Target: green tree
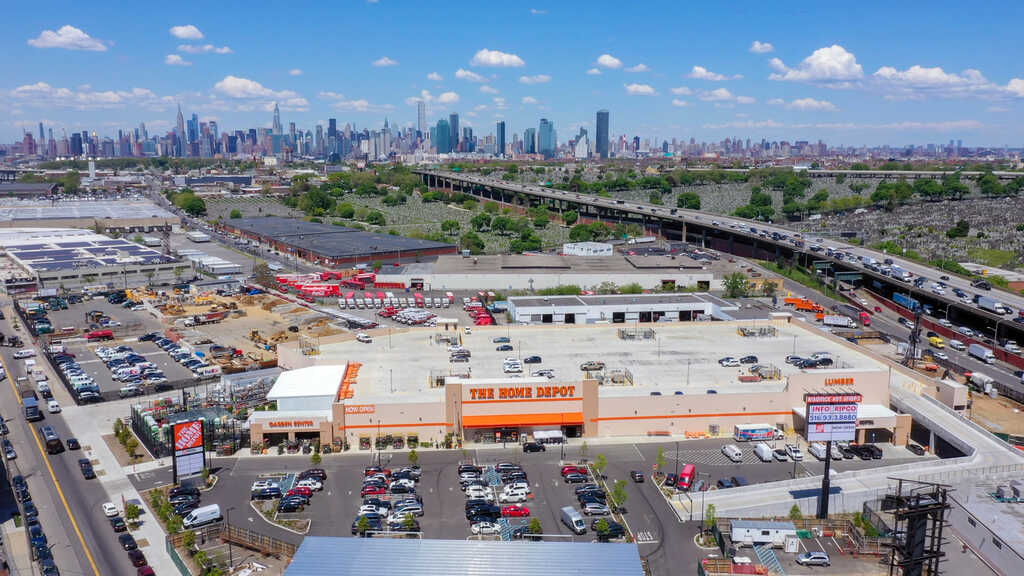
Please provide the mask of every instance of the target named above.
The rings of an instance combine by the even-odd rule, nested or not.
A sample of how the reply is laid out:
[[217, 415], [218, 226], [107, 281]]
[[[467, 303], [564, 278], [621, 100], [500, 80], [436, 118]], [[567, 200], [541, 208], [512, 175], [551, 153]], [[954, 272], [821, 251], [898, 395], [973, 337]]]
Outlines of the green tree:
[[125, 449], [131, 459], [133, 459], [137, 457], [136, 451], [138, 447], [139, 443], [137, 439], [133, 436], [129, 436], [126, 440], [124, 444]]
[[234, 219], [242, 218], [242, 216], [243, 216], [241, 211], [237, 209], [232, 209], [230, 213], [229, 218]]
[[377, 226], [382, 226], [386, 225], [386, 219], [383, 213], [377, 210], [374, 210], [369, 213], [366, 218], [366, 223]]
[[677, 200], [677, 207], [686, 209], [697, 210], [701, 210], [701, 197], [695, 192], [685, 192], [680, 194]]
[[416, 449], [411, 449], [407, 456], [410, 465], [414, 466], [418, 465], [419, 455]]
[[416, 522], [414, 518], [412, 512], [405, 514], [402, 519], [402, 525], [405, 530], [410, 532], [414, 530], [416, 526]]
[[613, 485], [610, 498], [615, 507], [621, 509], [626, 503], [628, 496], [627, 489], [626, 491], [627, 484], [625, 480], [616, 480]]
[[193, 555], [193, 559], [197, 565], [201, 567], [205, 571], [207, 565], [209, 561], [209, 556], [207, 552], [200, 550]]
[[667, 460], [665, 456], [663, 448], [659, 448], [656, 459], [657, 472], [663, 474], [667, 465]]
[[602, 518], [597, 521], [594, 528], [601, 540], [607, 539], [607, 534], [610, 527], [607, 520]]
[[174, 534], [181, 532], [183, 527], [182, 519], [179, 515], [171, 513], [168, 517], [166, 524], [168, 532]]
[[513, 228], [513, 221], [509, 218], [505, 216], [498, 216], [493, 218], [490, 225], [492, 230], [499, 235], [503, 235]]
[[446, 220], [441, 223], [441, 230], [450, 235], [453, 235], [457, 233], [461, 227], [458, 221], [454, 220]]
[[192, 550], [195, 545], [196, 541], [196, 537], [195, 532], [190, 530], [184, 533], [182, 539], [182, 543], [183, 547], [187, 550]]
[[803, 518], [802, 512], [797, 504], [793, 504], [790, 510], [788, 515], [790, 519], [795, 521]]
[[193, 195], [192, 197], [188, 198], [181, 207], [185, 212], [192, 216], [198, 216], [205, 215], [207, 211], [206, 205], [204, 200]]
[[498, 213], [500, 207], [498, 203], [494, 201], [486, 201], [483, 206], [483, 211], [488, 214], [493, 215]]
[[595, 460], [592, 465], [598, 476], [603, 477], [604, 471], [607, 467], [608, 463], [606, 456], [602, 453], [597, 455]]
[[370, 530], [371, 526], [369, 519], [364, 515], [360, 515], [357, 524], [357, 533], [361, 536], [365, 538], [366, 532]]
[[491, 213], [485, 211], [474, 215], [470, 221], [470, 225], [478, 232], [485, 230], [491, 226], [492, 218]]
[[125, 507], [124, 514], [126, 520], [130, 522], [134, 522], [138, 520], [141, 512], [139, 506], [133, 503], [127, 503]]
[[774, 282], [768, 281], [767, 280], [762, 283], [761, 287], [761, 291], [764, 296], [770, 298], [776, 294], [777, 288]]
[[542, 534], [542, 528], [541, 521], [536, 517], [532, 517], [528, 525], [527, 531], [531, 534]]
[[465, 250], [469, 250], [471, 254], [482, 254], [485, 248], [485, 244], [481, 237], [474, 232], [468, 232], [463, 234], [459, 243], [461, 249]]
[[322, 460], [322, 458], [319, 452], [314, 452], [311, 456], [310, 460], [312, 465], [317, 466], [321, 464]]
[[736, 272], [726, 275], [723, 279], [723, 285], [727, 298], [738, 298], [746, 295], [748, 284], [747, 276], [740, 272]]
[[344, 202], [337, 205], [335, 211], [335, 215], [341, 218], [348, 219], [354, 218], [355, 214], [355, 209], [352, 203]]
[[538, 229], [542, 229], [546, 228], [550, 220], [549, 216], [545, 213], [534, 217], [533, 222], [534, 227]]
[[572, 226], [575, 224], [579, 217], [578, 213], [575, 211], [567, 211], [562, 214], [562, 219], [564, 223], [568, 226]]
[[60, 178], [59, 182], [62, 187], [65, 194], [74, 194], [78, 192], [80, 188], [81, 178], [80, 173], [76, 170], [71, 170], [66, 173]]
[[957, 222], [955, 226], [946, 231], [946, 237], [952, 239], [965, 237], [968, 235], [970, 228], [970, 223], [962, 219]]
[[707, 531], [711, 531], [717, 522], [716, 509], [715, 505], [713, 503], [707, 505], [704, 516], [704, 526]]

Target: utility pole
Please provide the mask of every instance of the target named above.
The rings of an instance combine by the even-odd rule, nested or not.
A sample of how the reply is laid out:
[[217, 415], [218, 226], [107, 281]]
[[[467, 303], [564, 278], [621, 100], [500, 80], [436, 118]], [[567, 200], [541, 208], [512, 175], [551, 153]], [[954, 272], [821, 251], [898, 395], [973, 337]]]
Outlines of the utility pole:
[[830, 482], [830, 468], [832, 441], [828, 440], [825, 445], [825, 450], [826, 454], [824, 472], [822, 482], [821, 493], [819, 497], [817, 519], [827, 519], [829, 512]]

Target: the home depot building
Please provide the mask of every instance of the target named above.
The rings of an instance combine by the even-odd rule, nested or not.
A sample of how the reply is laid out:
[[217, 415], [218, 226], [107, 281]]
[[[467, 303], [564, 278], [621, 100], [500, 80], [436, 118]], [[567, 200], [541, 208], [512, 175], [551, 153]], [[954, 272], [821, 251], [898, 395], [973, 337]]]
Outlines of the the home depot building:
[[486, 442], [516, 441], [538, 436], [597, 437], [667, 435], [730, 435], [735, 424], [767, 423], [788, 431], [804, 432], [804, 394], [828, 392], [855, 393], [862, 396], [857, 427], [859, 441], [890, 441], [901, 446], [907, 442], [911, 421], [910, 415], [898, 415], [889, 410], [888, 375], [884, 370], [812, 370], [789, 375], [787, 386], [778, 391], [730, 393], [720, 388], [718, 394], [654, 396], [642, 388], [600, 388], [597, 381], [555, 382], [542, 377], [510, 378], [446, 378], [444, 388], [421, 394], [398, 394], [379, 397], [360, 397], [358, 390], [342, 386], [347, 369], [343, 366], [316, 366], [285, 372], [268, 397], [278, 401], [277, 412], [255, 412], [249, 417], [253, 445], [273, 445], [285, 440], [307, 439], [368, 449], [378, 441], [399, 439], [442, 443], [447, 437]]

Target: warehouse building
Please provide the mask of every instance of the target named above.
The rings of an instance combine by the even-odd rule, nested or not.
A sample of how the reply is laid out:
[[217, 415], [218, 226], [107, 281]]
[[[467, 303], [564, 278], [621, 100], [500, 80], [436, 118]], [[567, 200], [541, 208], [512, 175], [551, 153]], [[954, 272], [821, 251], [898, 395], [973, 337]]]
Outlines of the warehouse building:
[[221, 222], [218, 226], [221, 230], [253, 242], [261, 247], [322, 266], [333, 267], [359, 263], [368, 264], [375, 260], [390, 262], [402, 260], [417, 261], [423, 258], [456, 253], [457, 247], [451, 244], [391, 235], [366, 232], [361, 230], [280, 217], [233, 219]]
[[88, 286], [105, 286], [109, 288], [127, 288], [148, 285], [166, 285], [194, 278], [195, 272], [191, 264], [124, 239], [116, 239], [87, 230], [59, 228], [0, 228], [0, 247], [4, 250], [3, 281], [7, 293], [27, 292], [45, 288], [62, 288], [70, 290]]
[[57, 184], [53, 183], [27, 183], [14, 181], [16, 182], [0, 182], [0, 198], [25, 198], [27, 199], [52, 196], [56, 192]]
[[739, 310], [737, 306], [708, 293], [687, 294], [588, 295], [576, 296], [526, 297], [509, 297], [508, 310], [512, 320], [518, 323], [543, 324], [572, 324], [689, 321], [700, 319], [730, 319], [727, 312]]
[[[443, 444], [459, 438], [478, 443], [587, 437], [731, 435], [736, 424], [764, 424], [789, 432], [803, 433], [806, 427], [804, 394], [826, 392], [860, 396], [860, 417], [856, 426], [858, 441], [907, 443], [912, 417], [889, 410], [889, 383], [911, 377], [887, 370], [886, 364], [862, 354], [847, 343], [823, 337], [816, 329], [778, 321], [760, 321], [754, 331], [747, 322], [702, 323], [699, 330], [676, 322], [657, 326], [655, 331], [606, 326], [478, 328], [458, 340], [474, 352], [469, 364], [449, 364], [446, 348], [452, 335], [430, 329], [416, 329], [358, 344], [350, 334], [320, 341], [315, 352], [294, 342], [278, 346], [279, 365], [286, 369], [268, 396], [278, 400], [278, 412], [254, 412], [249, 419], [252, 444], [269, 446], [286, 441], [307, 440], [364, 450], [385, 444], [424, 442]], [[794, 348], [835, 358], [836, 368], [801, 370], [782, 362]], [[747, 368], [722, 367], [715, 359], [740, 352], [757, 354], [765, 377], [752, 378]], [[544, 353], [521, 373], [502, 373], [502, 357], [525, 357], [535, 351]], [[507, 337], [516, 351], [495, 351], [494, 336]], [[530, 374], [539, 367], [551, 374]]]
[[285, 576], [380, 576], [383, 560], [389, 573], [420, 576], [549, 576], [553, 574], [599, 576], [643, 576], [645, 573], [636, 543], [612, 543], [547, 541], [540, 543], [521, 541], [455, 540], [381, 538], [347, 538], [306, 536], [285, 572]]
[[127, 198], [115, 200], [65, 200], [0, 198], [0, 228], [81, 228], [108, 234], [131, 235], [154, 232], [169, 231], [180, 224], [180, 218], [148, 200]]

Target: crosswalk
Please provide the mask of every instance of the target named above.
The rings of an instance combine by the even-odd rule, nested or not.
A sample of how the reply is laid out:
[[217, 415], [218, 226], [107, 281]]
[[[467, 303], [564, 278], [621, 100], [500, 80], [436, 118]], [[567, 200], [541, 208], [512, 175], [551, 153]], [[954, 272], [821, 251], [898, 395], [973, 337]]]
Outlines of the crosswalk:
[[[761, 461], [751, 452], [749, 451], [743, 453], [743, 461], [739, 463], [733, 461], [724, 455], [720, 450], [710, 449], [700, 449], [694, 450], [690, 450], [680, 451], [679, 456], [680, 463], [688, 463], [717, 466], [723, 466], [744, 463], [756, 463]], [[676, 458], [676, 454], [667, 450], [664, 454], [667, 461], [674, 462]]]
[[635, 532], [635, 539], [637, 544], [647, 544], [656, 543], [657, 540], [652, 532], [647, 530], [643, 530]]

